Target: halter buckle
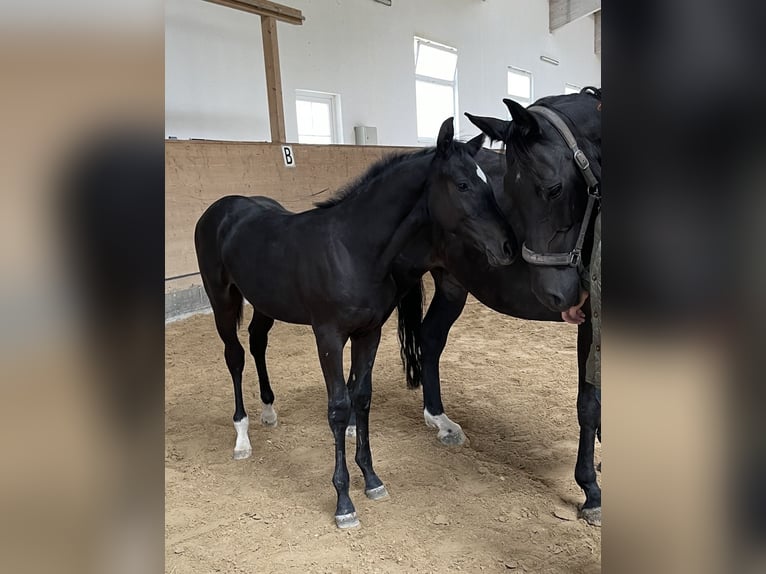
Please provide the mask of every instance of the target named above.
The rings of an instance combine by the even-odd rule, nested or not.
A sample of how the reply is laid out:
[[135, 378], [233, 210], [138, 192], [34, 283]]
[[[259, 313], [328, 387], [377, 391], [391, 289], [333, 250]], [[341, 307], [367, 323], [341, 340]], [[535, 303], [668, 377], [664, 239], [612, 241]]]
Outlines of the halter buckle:
[[570, 255], [570, 260], [569, 267], [579, 267], [581, 263], [582, 255], [580, 249], [574, 249]]
[[573, 156], [574, 160], [577, 164], [581, 171], [587, 170], [590, 166], [589, 161], [583, 151], [578, 148], [574, 152]]

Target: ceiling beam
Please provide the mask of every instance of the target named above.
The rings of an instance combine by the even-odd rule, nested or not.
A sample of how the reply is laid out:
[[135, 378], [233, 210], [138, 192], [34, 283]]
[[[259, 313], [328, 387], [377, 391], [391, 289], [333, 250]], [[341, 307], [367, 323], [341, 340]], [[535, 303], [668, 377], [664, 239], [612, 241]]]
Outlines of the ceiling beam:
[[549, 0], [549, 30], [551, 32], [571, 22], [592, 14], [601, 9], [601, 0]]
[[597, 55], [601, 56], [601, 9], [594, 14], [595, 23], [594, 26], [594, 35], [595, 33], [594, 42], [594, 50]]
[[259, 15], [263, 17], [270, 17], [285, 22], [296, 25], [302, 25], [305, 19], [300, 10], [279, 4], [266, 0], [204, 0], [212, 3]]

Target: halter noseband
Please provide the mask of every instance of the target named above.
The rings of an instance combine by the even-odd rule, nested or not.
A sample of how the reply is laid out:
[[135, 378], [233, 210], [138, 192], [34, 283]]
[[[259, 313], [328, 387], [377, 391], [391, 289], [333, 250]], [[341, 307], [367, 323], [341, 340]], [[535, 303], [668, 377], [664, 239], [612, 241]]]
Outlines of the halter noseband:
[[551, 109], [540, 106], [530, 106], [528, 110], [544, 117], [550, 122], [563, 138], [573, 154], [573, 158], [587, 185], [588, 201], [578, 237], [575, 246], [569, 253], [537, 253], [528, 248], [524, 242], [522, 246], [522, 256], [525, 261], [535, 266], [562, 266], [577, 267], [581, 265], [582, 248], [596, 202], [600, 199], [600, 185], [591, 168], [589, 160], [584, 153], [578, 146], [575, 138], [565, 122]]

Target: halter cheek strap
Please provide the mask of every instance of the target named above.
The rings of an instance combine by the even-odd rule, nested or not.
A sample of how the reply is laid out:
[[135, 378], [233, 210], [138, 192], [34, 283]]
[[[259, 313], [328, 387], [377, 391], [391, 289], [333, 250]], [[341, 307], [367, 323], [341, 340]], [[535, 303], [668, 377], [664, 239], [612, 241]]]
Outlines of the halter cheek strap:
[[565, 141], [572, 152], [574, 160], [581, 172], [589, 189], [597, 188], [599, 183], [592, 170], [589, 161], [578, 145], [577, 142], [569, 128], [559, 115], [550, 109], [540, 106], [531, 106], [527, 110], [541, 115], [547, 119], [556, 129]]
[[587, 184], [588, 198], [586, 209], [575, 246], [572, 251], [565, 253], [537, 253], [529, 249], [526, 244], [522, 245], [522, 256], [524, 260], [533, 265], [542, 266], [566, 266], [577, 267], [581, 265], [582, 252], [585, 236], [591, 221], [593, 210], [600, 198], [600, 185], [592, 170], [588, 159], [579, 147], [575, 138], [568, 126], [553, 110], [540, 106], [532, 106], [527, 109], [546, 118], [560, 134], [572, 152], [574, 160]]

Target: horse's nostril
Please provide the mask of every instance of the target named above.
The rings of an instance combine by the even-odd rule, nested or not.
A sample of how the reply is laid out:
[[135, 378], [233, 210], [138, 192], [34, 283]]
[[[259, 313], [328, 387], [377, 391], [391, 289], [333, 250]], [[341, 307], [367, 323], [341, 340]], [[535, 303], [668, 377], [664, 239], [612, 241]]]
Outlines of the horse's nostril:
[[512, 255], [512, 251], [510, 243], [507, 240], [503, 245], [503, 253], [509, 257], [513, 256]]

